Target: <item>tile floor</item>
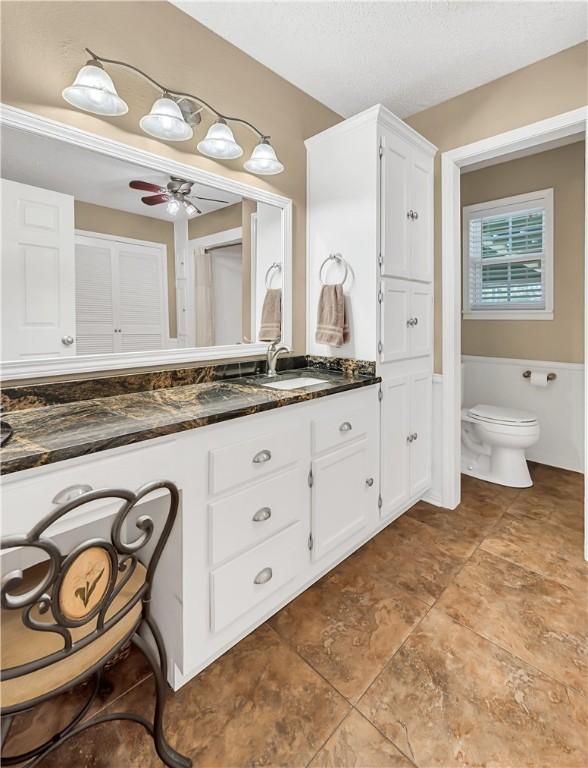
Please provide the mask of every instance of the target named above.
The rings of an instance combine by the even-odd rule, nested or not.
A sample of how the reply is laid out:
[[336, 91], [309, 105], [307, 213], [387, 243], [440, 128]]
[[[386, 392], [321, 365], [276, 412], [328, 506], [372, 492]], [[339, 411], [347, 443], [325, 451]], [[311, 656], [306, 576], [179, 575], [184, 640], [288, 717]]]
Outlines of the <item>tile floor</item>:
[[[169, 742], [193, 758], [195, 766], [233, 767], [242, 766], [426, 767], [481, 766], [496, 768], [586, 768], [588, 761], [588, 571], [582, 557], [583, 476], [538, 465], [533, 468], [535, 487], [517, 492], [464, 477], [462, 505], [451, 513], [421, 502], [168, 700], [167, 727]], [[83, 768], [149, 768], [160, 765], [148, 738], [139, 725], [123, 722], [99, 726], [65, 745], [45, 761], [45, 767], [73, 765]], [[153, 686], [144, 661], [136, 653], [110, 675], [112, 694], [100, 697], [94, 709], [151, 711]], [[13, 726], [7, 751], [19, 751], [58, 727], [78, 705], [83, 692], [75, 691], [29, 715], [23, 715]]]

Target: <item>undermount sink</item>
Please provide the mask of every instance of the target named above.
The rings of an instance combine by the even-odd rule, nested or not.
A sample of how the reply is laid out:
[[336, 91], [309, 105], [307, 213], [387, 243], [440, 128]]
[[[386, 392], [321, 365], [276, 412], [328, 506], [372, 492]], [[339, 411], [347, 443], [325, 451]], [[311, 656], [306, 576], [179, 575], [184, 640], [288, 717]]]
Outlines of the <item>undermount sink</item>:
[[298, 377], [296, 378], [292, 378], [281, 380], [277, 380], [269, 382], [262, 382], [262, 386], [274, 389], [283, 390], [292, 390], [304, 388], [319, 384], [325, 384], [324, 380], [311, 377]]

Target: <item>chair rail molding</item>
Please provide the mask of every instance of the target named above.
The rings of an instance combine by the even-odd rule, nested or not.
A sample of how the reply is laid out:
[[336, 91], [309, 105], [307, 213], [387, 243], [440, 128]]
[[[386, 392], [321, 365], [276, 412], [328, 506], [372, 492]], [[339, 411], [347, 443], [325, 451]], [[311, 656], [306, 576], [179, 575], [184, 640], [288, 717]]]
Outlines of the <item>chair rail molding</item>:
[[[111, 139], [0, 102], [0, 125], [52, 138], [174, 176], [187, 177], [198, 183], [219, 187], [231, 193], [273, 205], [282, 209], [282, 241], [284, 257], [283, 280], [283, 342], [292, 347], [292, 200], [279, 194], [214, 173]], [[2, 362], [2, 381], [7, 382], [12, 380], [49, 376], [66, 376], [73, 373], [93, 372], [234, 358], [257, 357], [264, 355], [268, 346], [264, 342], [210, 347], [169, 349], [121, 354], [82, 355], [75, 357]]]
[[[488, 163], [497, 158], [514, 153], [532, 153], [534, 149], [572, 136], [585, 134], [588, 114], [588, 106], [579, 108], [444, 152], [441, 156], [441, 180], [442, 198], [441, 219], [442, 285], [442, 355], [443, 377], [442, 397], [443, 471], [443, 506], [452, 509], [460, 503], [461, 405], [461, 273], [460, 174], [462, 168], [481, 163]], [[588, 534], [585, 539], [588, 556]], [[587, 260], [588, 264], [588, 244], [586, 244]], [[585, 276], [588, 282], [588, 268]]]

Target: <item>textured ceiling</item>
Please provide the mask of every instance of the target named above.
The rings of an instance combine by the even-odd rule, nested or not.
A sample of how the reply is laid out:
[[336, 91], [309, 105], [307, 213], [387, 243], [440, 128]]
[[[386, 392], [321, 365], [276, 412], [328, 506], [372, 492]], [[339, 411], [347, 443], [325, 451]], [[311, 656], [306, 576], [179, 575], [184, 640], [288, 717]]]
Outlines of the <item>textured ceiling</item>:
[[584, 1], [537, 2], [526, 0], [466, 2], [460, 0], [364, 2], [341, 0], [337, 2], [243, 2], [171, 0], [176, 6], [283, 77], [343, 116], [350, 116], [376, 103], [382, 103], [401, 117], [413, 114], [583, 41], [587, 35], [587, 5]]

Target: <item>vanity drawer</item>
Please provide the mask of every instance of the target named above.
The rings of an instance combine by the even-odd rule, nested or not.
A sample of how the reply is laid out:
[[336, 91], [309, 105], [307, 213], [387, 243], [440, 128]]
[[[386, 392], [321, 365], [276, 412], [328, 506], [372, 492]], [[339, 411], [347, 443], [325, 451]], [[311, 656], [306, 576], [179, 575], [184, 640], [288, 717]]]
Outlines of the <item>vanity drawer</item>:
[[211, 494], [217, 494], [238, 485], [259, 479], [297, 462], [306, 452], [304, 444], [305, 431], [302, 427], [263, 434], [254, 438], [209, 451], [209, 486]]
[[369, 428], [371, 415], [370, 410], [370, 404], [364, 401], [362, 408], [354, 399], [351, 403], [341, 402], [333, 412], [320, 418], [312, 420], [313, 453], [320, 453], [329, 449], [338, 447], [358, 438], [365, 436]]
[[239, 492], [233, 494], [209, 505], [209, 522], [211, 563], [217, 564], [234, 556], [237, 552], [251, 548], [306, 515], [308, 518], [308, 489], [306, 473], [302, 468], [294, 468]]
[[267, 541], [211, 572], [211, 628], [213, 632], [218, 632], [245, 613], [266, 600], [303, 570], [309, 564], [308, 535], [308, 526], [299, 521]]
[[[113, 455], [95, 454], [82, 462], [57, 464], [30, 473], [26, 472], [24, 477], [8, 476], [2, 481], [2, 513], [3, 535], [20, 534], [27, 531], [42, 518], [58, 506], [60, 495], [64, 499], [69, 489], [79, 486], [89, 486], [93, 489], [108, 488], [129, 489], [135, 492], [142, 484], [163, 479], [175, 481], [174, 439], [156, 445], [140, 444], [132, 446], [130, 450]], [[59, 532], [70, 529], [113, 513], [123, 501], [109, 502], [99, 500], [69, 513], [51, 528], [51, 532]]]

